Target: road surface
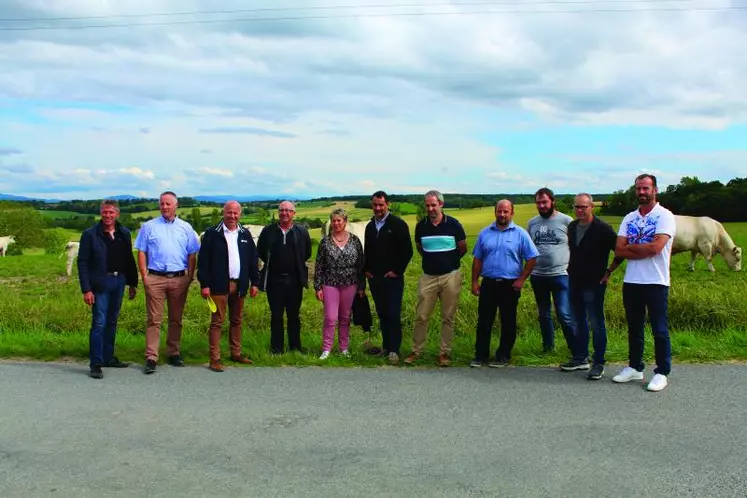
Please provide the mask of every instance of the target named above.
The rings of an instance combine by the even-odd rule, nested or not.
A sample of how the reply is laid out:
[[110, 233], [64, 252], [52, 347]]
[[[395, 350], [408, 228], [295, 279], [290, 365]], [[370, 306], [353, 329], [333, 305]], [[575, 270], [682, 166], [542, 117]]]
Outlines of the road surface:
[[582, 373], [565, 373], [549, 368], [466, 369], [344, 368], [228, 368], [221, 375], [200, 367], [176, 368], [162, 365], [153, 376], [144, 376], [140, 365], [120, 370], [107, 369], [103, 380], [88, 379], [85, 364], [1, 362], [0, 373], [0, 497], [203, 496], [264, 497], [287, 496], [426, 496], [430, 497], [527, 496], [611, 497], [630, 496], [745, 496], [747, 492], [747, 365], [675, 366], [669, 387], [662, 393], [648, 393], [641, 384], [612, 384], [611, 372], [600, 382], [587, 381]]

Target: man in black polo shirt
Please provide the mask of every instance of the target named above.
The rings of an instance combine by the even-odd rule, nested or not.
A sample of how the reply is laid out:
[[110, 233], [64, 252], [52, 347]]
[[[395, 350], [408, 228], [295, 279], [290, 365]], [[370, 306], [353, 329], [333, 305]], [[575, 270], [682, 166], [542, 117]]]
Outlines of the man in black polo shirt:
[[260, 279], [260, 288], [266, 291], [271, 313], [271, 353], [281, 355], [284, 351], [284, 335], [283, 316], [287, 313], [289, 350], [302, 352], [300, 333], [300, 311], [303, 295], [303, 289], [308, 286], [308, 270], [306, 263], [311, 257], [311, 240], [307, 230], [302, 226], [294, 224], [295, 207], [290, 201], [282, 201], [278, 208], [278, 223], [265, 226], [258, 239], [258, 254], [264, 265]]
[[89, 336], [90, 377], [98, 379], [103, 378], [102, 367], [126, 368], [129, 364], [120, 361], [114, 354], [114, 348], [117, 323], [123, 297], [125, 284], [129, 286], [128, 296], [130, 300], [135, 298], [138, 279], [136, 266], [132, 251], [132, 244], [129, 230], [117, 222], [119, 210], [116, 200], [103, 200], [100, 207], [101, 222], [85, 231], [81, 237], [77, 263], [80, 285], [85, 304], [92, 307], [92, 323]]
[[[593, 202], [590, 194], [582, 193], [576, 196], [574, 206], [576, 219], [568, 225], [568, 241], [570, 249], [570, 259], [568, 267], [571, 306], [576, 325], [577, 352], [584, 358], [588, 357], [589, 331], [589, 321], [593, 332], [594, 353], [593, 364], [587, 376], [591, 381], [603, 378], [607, 337], [604, 312], [604, 301], [607, 284], [610, 275], [624, 259], [615, 258], [607, 268], [610, 252], [614, 252], [618, 235], [608, 224], [593, 215]], [[578, 360], [572, 360], [559, 366], [565, 371], [579, 370]]]
[[454, 218], [443, 214], [444, 197], [439, 191], [431, 190], [425, 194], [425, 205], [428, 216], [418, 223], [415, 230], [415, 239], [417, 250], [421, 254], [423, 274], [418, 280], [418, 296], [413, 334], [413, 348], [411, 354], [405, 359], [405, 364], [412, 365], [421, 357], [427, 338], [427, 333], [430, 317], [438, 300], [441, 304], [442, 323], [440, 352], [438, 364], [443, 367], [449, 366], [454, 324], [462, 282], [462, 274], [460, 270], [460, 260], [467, 251], [466, 236], [462, 225]]

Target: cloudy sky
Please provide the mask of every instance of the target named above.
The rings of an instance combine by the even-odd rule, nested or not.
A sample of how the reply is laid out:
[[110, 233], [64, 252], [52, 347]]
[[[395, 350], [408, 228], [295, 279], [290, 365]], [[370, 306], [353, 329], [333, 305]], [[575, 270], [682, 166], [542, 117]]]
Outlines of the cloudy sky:
[[559, 192], [605, 192], [628, 187], [638, 172], [656, 172], [665, 186], [686, 175], [724, 181], [747, 174], [747, 0], [558, 0], [446, 1], [351, 0], [0, 0], [0, 193], [63, 198], [89, 198], [120, 194], [154, 196], [166, 188], [183, 195], [212, 194], [306, 196], [370, 193], [380, 187], [394, 193], [413, 193], [435, 188], [448, 192], [497, 193], [531, 192], [545, 185]]

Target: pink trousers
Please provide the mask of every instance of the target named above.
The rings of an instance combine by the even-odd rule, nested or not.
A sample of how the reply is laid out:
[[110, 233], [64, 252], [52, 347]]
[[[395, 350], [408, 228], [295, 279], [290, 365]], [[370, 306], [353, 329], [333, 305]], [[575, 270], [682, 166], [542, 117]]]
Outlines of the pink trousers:
[[334, 341], [335, 324], [338, 323], [339, 333], [339, 349], [343, 351], [348, 349], [350, 322], [352, 310], [352, 306], [358, 286], [354, 284], [349, 286], [341, 287], [323, 286], [324, 306], [323, 351], [331, 351]]

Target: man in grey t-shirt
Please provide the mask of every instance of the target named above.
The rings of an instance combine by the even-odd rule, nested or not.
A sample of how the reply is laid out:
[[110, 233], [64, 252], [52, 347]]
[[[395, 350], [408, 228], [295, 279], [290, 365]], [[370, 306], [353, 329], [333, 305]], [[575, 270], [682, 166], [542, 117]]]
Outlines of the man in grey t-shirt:
[[555, 194], [548, 188], [540, 188], [535, 195], [535, 203], [539, 214], [528, 221], [527, 229], [540, 255], [530, 278], [538, 308], [539, 321], [543, 339], [544, 352], [554, 351], [554, 327], [552, 318], [551, 303], [552, 299], [567, 344], [572, 354], [571, 362], [574, 366], [573, 370], [589, 370], [588, 359], [578, 357], [576, 350], [575, 329], [571, 311], [569, 295], [569, 283], [567, 271], [570, 255], [567, 230], [572, 218], [555, 210]]

